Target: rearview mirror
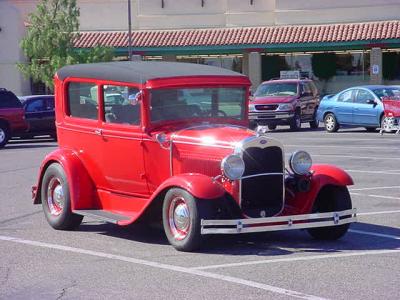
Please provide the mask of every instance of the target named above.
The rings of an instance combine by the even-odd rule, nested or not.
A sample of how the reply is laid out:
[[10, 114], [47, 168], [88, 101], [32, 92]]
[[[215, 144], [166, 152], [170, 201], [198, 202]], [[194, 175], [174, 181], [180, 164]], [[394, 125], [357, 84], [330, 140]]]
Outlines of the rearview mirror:
[[376, 100], [370, 99], [369, 98], [366, 102], [367, 104], [371, 104], [376, 105], [377, 104]]

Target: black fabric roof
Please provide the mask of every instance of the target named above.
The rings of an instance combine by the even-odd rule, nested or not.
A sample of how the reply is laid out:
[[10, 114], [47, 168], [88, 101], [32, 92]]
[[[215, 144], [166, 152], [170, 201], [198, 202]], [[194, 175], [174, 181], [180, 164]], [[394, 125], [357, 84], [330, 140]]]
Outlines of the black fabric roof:
[[114, 62], [72, 65], [66, 66], [60, 69], [57, 73], [58, 77], [62, 80], [69, 77], [74, 77], [95, 79], [119, 81], [124, 82], [136, 82], [143, 83], [149, 80], [171, 77], [204, 76], [243, 76], [245, 75], [221, 68], [206, 65], [174, 62], [136, 61], [134, 62], [124, 61], [122, 62]]

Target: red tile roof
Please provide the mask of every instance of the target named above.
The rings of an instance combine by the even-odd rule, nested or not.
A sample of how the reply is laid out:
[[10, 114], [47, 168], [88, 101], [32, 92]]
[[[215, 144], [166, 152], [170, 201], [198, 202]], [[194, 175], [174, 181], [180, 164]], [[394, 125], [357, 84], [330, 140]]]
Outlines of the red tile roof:
[[[171, 47], [204, 46], [245, 45], [254, 45], [300, 43], [340, 42], [382, 40], [389, 39], [400, 39], [400, 20], [393, 21], [384, 21], [363, 23], [316, 25], [302, 25], [255, 27], [227, 28], [199, 29], [171, 30], [158, 30], [132, 31], [133, 48], [144, 47]], [[97, 45], [115, 47], [128, 47], [128, 32], [102, 31], [104, 32], [95, 31], [97, 32], [81, 32], [80, 36], [75, 42], [75, 47], [80, 48], [89, 48]]]

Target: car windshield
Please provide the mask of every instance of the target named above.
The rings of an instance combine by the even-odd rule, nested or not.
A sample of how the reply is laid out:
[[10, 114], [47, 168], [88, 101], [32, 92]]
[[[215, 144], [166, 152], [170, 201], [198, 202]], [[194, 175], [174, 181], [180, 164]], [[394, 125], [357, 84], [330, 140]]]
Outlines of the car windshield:
[[156, 122], [170, 120], [179, 120], [197, 118], [209, 118], [232, 119], [243, 120], [245, 117], [245, 110], [246, 90], [244, 87], [234, 88], [228, 88], [224, 87], [212, 88], [207, 88], [166, 89], [156, 89], [151, 91], [151, 102], [150, 111], [151, 121]]
[[400, 97], [400, 88], [394, 87], [382, 87], [384, 88], [379, 88], [373, 89], [373, 92], [381, 99], [386, 98], [399, 99]]
[[256, 91], [254, 95], [254, 96], [258, 97], [269, 96], [293, 96], [297, 94], [297, 83], [267, 83], [259, 86]]

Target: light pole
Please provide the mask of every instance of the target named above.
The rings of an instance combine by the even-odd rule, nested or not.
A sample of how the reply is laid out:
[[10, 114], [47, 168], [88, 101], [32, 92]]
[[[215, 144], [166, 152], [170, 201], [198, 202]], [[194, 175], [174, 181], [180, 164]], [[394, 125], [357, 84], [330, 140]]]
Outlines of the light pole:
[[128, 0], [128, 45], [129, 49], [128, 51], [129, 61], [133, 60], [132, 59], [132, 37], [131, 32], [132, 28], [131, 27], [131, 0]]

